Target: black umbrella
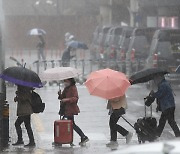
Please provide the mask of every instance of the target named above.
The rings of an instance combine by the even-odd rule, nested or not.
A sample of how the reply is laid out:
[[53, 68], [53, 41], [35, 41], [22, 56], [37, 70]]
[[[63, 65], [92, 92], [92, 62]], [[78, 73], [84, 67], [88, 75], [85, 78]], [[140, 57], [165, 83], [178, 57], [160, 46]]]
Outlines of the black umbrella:
[[7, 81], [11, 82], [15, 84], [24, 86], [28, 87], [32, 87], [41, 88], [43, 86], [39, 77], [36, 73], [24, 67], [8, 67], [10, 68], [5, 69], [1, 75], [0, 74], [0, 78], [1, 78]]
[[164, 75], [168, 73], [168, 71], [158, 68], [148, 68], [150, 69], [146, 69], [138, 72], [131, 76], [129, 80], [130, 80], [131, 84], [143, 83], [147, 82], [151, 80], [153, 80], [154, 76], [159, 75]]

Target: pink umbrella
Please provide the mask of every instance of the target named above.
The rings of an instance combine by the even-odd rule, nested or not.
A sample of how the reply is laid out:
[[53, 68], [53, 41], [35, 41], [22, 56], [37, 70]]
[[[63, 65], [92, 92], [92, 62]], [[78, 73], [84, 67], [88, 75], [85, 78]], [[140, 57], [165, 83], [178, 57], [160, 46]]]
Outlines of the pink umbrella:
[[100, 98], [110, 99], [122, 96], [124, 95], [127, 89], [130, 85], [130, 83], [125, 74], [120, 72], [109, 69], [104, 69], [102, 70], [96, 71], [91, 73], [88, 78], [85, 84], [88, 89], [89, 93], [92, 95], [102, 97]]

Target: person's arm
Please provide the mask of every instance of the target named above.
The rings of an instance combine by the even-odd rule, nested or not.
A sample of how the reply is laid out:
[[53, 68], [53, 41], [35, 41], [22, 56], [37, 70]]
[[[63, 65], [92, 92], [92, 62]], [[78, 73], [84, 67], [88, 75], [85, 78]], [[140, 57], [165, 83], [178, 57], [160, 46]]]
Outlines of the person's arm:
[[159, 87], [157, 92], [151, 94], [152, 96], [153, 97], [158, 98], [158, 99], [163, 97], [166, 93], [166, 89], [167, 87], [163, 84], [162, 83]]
[[72, 86], [71, 91], [72, 96], [68, 98], [65, 98], [61, 100], [63, 103], [77, 103], [78, 99], [78, 92], [76, 87], [73, 87]]
[[65, 88], [61, 94], [61, 89], [58, 93], [58, 96], [59, 94], [58, 99], [61, 100], [65, 98]]
[[30, 101], [31, 99], [31, 93], [29, 92], [21, 92], [17, 91], [16, 93], [17, 95], [15, 100], [17, 101], [21, 100], [19, 101]]

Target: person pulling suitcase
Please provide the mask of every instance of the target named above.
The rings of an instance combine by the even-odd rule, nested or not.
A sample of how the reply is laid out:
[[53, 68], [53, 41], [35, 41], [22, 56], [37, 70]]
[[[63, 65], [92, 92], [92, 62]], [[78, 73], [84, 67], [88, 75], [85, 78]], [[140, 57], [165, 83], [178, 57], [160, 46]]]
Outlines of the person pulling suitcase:
[[110, 118], [109, 122], [111, 138], [109, 143], [106, 144], [107, 148], [108, 147], [118, 146], [117, 137], [117, 132], [118, 132], [123, 136], [126, 138], [126, 145], [127, 143], [128, 145], [131, 140], [133, 135], [134, 134], [130, 132], [126, 130], [126, 129], [119, 125], [117, 123], [120, 117], [124, 114], [125, 114], [125, 110], [127, 107], [126, 97], [125, 95], [123, 96], [109, 100], [107, 105], [107, 109], [109, 109]]
[[[72, 120], [73, 124], [73, 129], [78, 133], [81, 138], [79, 145], [84, 145], [87, 141], [88, 143], [89, 139], [77, 125], [75, 124], [74, 115], [79, 115], [77, 114], [81, 112], [80, 111], [78, 105], [77, 106], [78, 100], [78, 93], [76, 85], [75, 85], [76, 83], [74, 78], [72, 78], [64, 80], [64, 85], [65, 87], [63, 91], [61, 93], [61, 89], [58, 93], [58, 98], [60, 101], [61, 108], [60, 111], [61, 113], [58, 114], [62, 115], [63, 113], [63, 118], [64, 118], [68, 120]], [[63, 112], [62, 110], [63, 107]]]
[[153, 97], [158, 99], [159, 105], [157, 110], [161, 111], [162, 113], [160, 118], [158, 127], [157, 128], [157, 135], [160, 137], [162, 133], [166, 123], [167, 120], [172, 129], [176, 137], [180, 137], [180, 131], [178, 127], [174, 117], [175, 107], [175, 102], [174, 98], [173, 91], [169, 82], [165, 80], [165, 79], [164, 75], [157, 75], [154, 77], [154, 81], [157, 86], [158, 86], [158, 90], [157, 92], [151, 91], [150, 95]]

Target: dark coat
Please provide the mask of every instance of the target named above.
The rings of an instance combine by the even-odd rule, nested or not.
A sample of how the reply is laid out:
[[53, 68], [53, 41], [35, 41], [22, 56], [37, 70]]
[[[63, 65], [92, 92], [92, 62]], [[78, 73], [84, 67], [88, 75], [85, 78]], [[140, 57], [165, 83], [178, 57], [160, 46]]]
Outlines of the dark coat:
[[164, 79], [158, 86], [158, 91], [152, 95], [153, 97], [158, 98], [160, 105], [160, 107], [162, 111], [163, 112], [169, 108], [174, 107], [175, 107], [175, 102], [172, 89], [169, 83]]
[[33, 114], [33, 112], [30, 102], [31, 104], [31, 98], [32, 100], [31, 96], [31, 92], [29, 91], [23, 90], [25, 91], [18, 91], [17, 90], [15, 99], [17, 102], [17, 116], [24, 116]]
[[78, 105], [77, 106], [78, 100], [78, 93], [77, 89], [75, 85], [72, 85], [74, 86], [67, 87], [64, 89], [62, 93], [59, 97], [59, 99], [63, 99], [66, 98], [65, 105], [65, 116], [70, 116], [77, 115], [80, 111]]

